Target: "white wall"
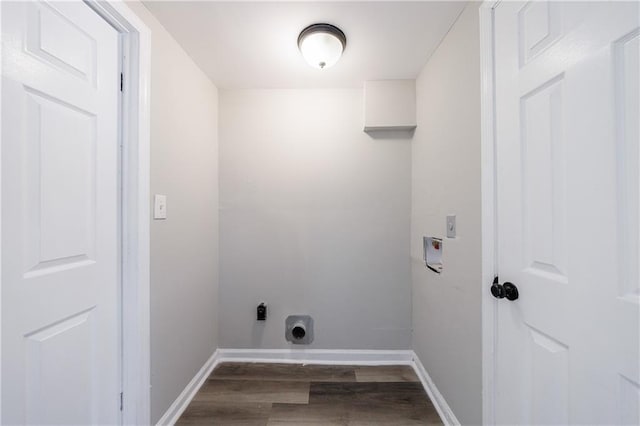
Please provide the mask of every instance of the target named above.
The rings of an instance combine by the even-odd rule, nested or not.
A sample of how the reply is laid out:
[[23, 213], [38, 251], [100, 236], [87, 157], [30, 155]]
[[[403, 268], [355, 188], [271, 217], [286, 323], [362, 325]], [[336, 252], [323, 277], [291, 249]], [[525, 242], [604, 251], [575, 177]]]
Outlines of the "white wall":
[[[482, 420], [481, 408], [481, 299], [480, 108], [480, 85], [478, 3], [470, 3], [424, 68], [417, 81], [417, 105], [418, 125], [412, 145], [412, 198], [411, 249], [413, 292], [413, 347], [424, 366], [462, 424], [480, 424]], [[441, 276], [426, 269], [422, 260], [422, 236], [427, 235], [446, 237], [445, 219], [447, 214], [457, 214], [458, 239], [446, 239], [443, 244], [444, 268]]]
[[128, 4], [152, 31], [151, 110], [151, 194], [167, 194], [168, 208], [168, 220], [152, 221], [151, 228], [151, 418], [155, 424], [217, 347], [218, 229], [217, 89], [143, 5], [137, 2]]
[[[410, 347], [410, 274], [409, 251], [411, 153], [410, 140], [373, 139], [363, 132], [363, 90], [221, 90], [220, 95], [220, 348], [288, 348], [284, 335], [284, 318], [290, 314], [311, 314], [315, 321], [315, 348], [406, 349]], [[268, 320], [264, 323], [255, 321], [255, 307], [261, 301], [268, 302]]]

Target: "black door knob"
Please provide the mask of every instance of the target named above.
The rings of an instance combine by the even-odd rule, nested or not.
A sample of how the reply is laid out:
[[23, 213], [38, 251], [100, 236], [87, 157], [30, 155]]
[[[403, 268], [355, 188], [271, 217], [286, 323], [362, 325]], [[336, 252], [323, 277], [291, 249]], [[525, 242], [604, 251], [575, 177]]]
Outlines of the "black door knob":
[[518, 289], [517, 288], [513, 283], [509, 282], [504, 282], [503, 287], [505, 292], [505, 296], [508, 300], [513, 301], [517, 299], [518, 299], [519, 295]]
[[511, 301], [518, 299], [519, 295], [518, 289], [513, 283], [509, 282], [505, 282], [504, 285], [499, 284], [498, 277], [495, 277], [490, 289], [491, 293], [494, 297], [499, 299], [506, 298]]

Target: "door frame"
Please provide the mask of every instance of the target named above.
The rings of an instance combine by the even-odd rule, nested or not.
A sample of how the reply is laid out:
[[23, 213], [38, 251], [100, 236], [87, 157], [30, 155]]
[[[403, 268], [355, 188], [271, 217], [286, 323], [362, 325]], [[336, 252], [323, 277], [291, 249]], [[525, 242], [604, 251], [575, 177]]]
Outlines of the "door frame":
[[[122, 424], [150, 424], [150, 289], [149, 270], [150, 266], [149, 245], [150, 208], [149, 204], [150, 170], [150, 54], [151, 32], [138, 16], [126, 5], [124, 0], [85, 0], [83, 1], [118, 31], [122, 41], [121, 66], [125, 76], [119, 116], [121, 153], [119, 168], [121, 173], [121, 201], [120, 205], [121, 219], [121, 288], [119, 304], [121, 311], [122, 330], [120, 338], [122, 343], [121, 385], [123, 394], [121, 420]], [[2, 223], [1, 188], [0, 184], [0, 223]], [[0, 256], [2, 251], [0, 226]], [[0, 263], [0, 289], [2, 284]], [[2, 174], [0, 161], [0, 183]], [[0, 419], [2, 412], [2, 407], [0, 402]]]
[[121, 226], [122, 238], [121, 247], [122, 271], [121, 278], [122, 364], [121, 368], [122, 382], [122, 424], [150, 424], [150, 232], [149, 206], [150, 182], [150, 54], [151, 32], [138, 16], [126, 5], [124, 0], [83, 0], [118, 31], [122, 41], [121, 64], [124, 77], [121, 104], [121, 198]]
[[496, 301], [491, 295], [489, 289], [494, 278], [498, 273], [497, 218], [497, 174], [495, 124], [495, 89], [494, 26], [494, 11], [501, 0], [484, 0], [479, 9], [481, 90], [481, 203], [482, 255], [481, 307], [482, 315], [482, 402], [483, 424], [490, 425], [495, 424], [495, 413], [496, 393], [495, 374], [496, 370], [497, 306]]

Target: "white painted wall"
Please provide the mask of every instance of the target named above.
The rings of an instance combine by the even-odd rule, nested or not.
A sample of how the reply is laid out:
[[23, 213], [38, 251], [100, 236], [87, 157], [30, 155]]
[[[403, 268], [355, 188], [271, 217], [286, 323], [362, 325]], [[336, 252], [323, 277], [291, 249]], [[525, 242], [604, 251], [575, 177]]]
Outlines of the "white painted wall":
[[367, 131], [403, 129], [414, 129], [416, 125], [416, 94], [415, 79], [409, 80], [382, 80], [368, 81], [364, 82], [364, 89], [365, 107], [364, 130]]
[[[413, 347], [438, 388], [462, 424], [478, 424], [482, 423], [481, 394], [481, 282], [480, 103], [479, 27], [478, 4], [471, 2], [467, 7], [424, 68], [417, 80], [417, 113], [418, 125], [412, 144], [412, 192], [411, 249], [413, 292]], [[422, 236], [427, 235], [446, 237], [446, 214], [457, 214], [458, 239], [445, 239], [443, 246], [444, 272], [440, 276], [426, 269], [422, 260]]]
[[218, 194], [217, 89], [143, 5], [136, 2], [127, 3], [152, 31], [151, 97], [151, 193], [167, 194], [167, 220], [151, 222], [151, 418], [154, 425], [215, 350], [217, 346], [218, 235]]
[[[315, 321], [315, 341], [310, 347], [334, 349], [410, 349], [410, 277], [409, 250], [411, 154], [410, 140], [373, 139], [363, 132], [363, 91], [358, 89], [335, 90], [220, 90], [220, 348], [288, 348], [284, 335], [284, 319], [289, 314], [311, 314]], [[255, 307], [261, 300], [268, 303], [268, 320], [264, 323], [255, 321]]]

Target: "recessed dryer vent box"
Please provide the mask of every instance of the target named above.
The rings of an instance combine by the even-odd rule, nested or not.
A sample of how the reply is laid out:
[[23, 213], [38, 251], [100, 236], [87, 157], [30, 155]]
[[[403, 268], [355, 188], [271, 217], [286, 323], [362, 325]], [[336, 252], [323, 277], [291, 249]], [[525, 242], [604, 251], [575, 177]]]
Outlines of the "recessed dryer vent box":
[[442, 258], [443, 248], [443, 241], [441, 238], [431, 237], [426, 237], [426, 235], [423, 239], [423, 245], [425, 266], [429, 269], [439, 274], [442, 272], [443, 266]]
[[399, 130], [411, 131], [416, 128], [417, 123], [416, 118], [416, 95], [415, 80], [382, 80], [378, 81], [365, 81], [365, 119], [364, 132]]

